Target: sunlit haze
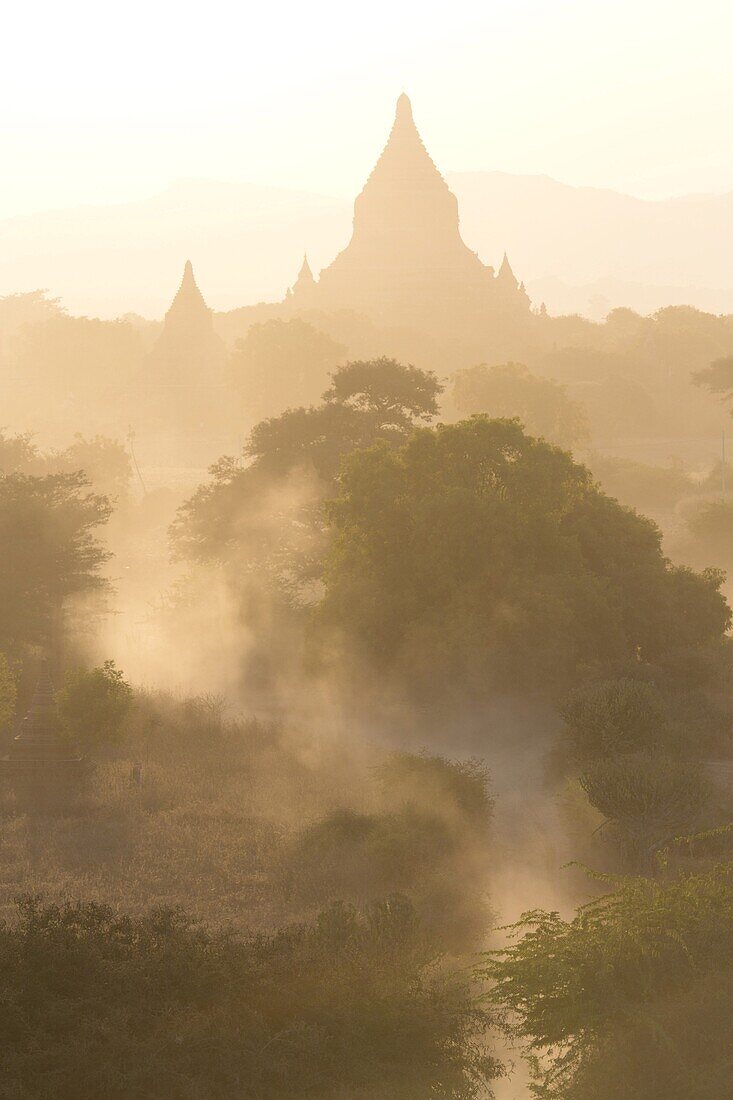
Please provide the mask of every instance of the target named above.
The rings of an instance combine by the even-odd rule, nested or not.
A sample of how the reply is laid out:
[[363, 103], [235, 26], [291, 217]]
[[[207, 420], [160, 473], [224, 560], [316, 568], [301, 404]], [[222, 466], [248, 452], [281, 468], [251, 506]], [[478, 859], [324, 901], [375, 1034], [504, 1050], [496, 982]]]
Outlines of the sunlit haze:
[[731, 1100], [733, 1028], [733, 79], [731, 0], [547, 0], [203, 3], [9, 0], [0, 72], [0, 1100], [664, 1100]]
[[332, 2], [243, 5], [217, 1], [201, 6], [135, 0], [119, 8], [78, 0], [62, 5], [44, 2], [34, 5], [13, 4], [4, 16], [0, 88], [3, 98], [0, 218], [81, 203], [108, 203], [147, 196], [178, 179], [191, 177], [264, 183], [352, 198], [379, 151], [397, 93], [409, 90], [426, 144], [444, 171], [490, 170], [547, 175], [572, 184], [615, 188], [644, 198], [733, 189], [733, 152], [729, 136], [733, 83], [730, 48], [733, 14], [725, 0], [703, 0], [699, 3], [548, 3], [543, 0], [491, 3], [372, 3], [369, 8]]

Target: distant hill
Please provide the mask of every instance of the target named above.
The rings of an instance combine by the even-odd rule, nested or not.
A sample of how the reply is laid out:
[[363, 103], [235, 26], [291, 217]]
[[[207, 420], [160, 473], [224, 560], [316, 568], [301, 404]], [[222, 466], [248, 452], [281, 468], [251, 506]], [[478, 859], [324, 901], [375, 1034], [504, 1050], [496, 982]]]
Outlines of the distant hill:
[[320, 195], [247, 184], [185, 180], [148, 199], [110, 206], [88, 206], [48, 212], [0, 221], [0, 295], [45, 287], [72, 312], [111, 317], [132, 312], [159, 319], [167, 309], [179, 284], [186, 259], [192, 259], [198, 283], [211, 307], [222, 310], [282, 296], [297, 275], [306, 247], [317, 268], [324, 266], [348, 240], [352, 204]]
[[[184, 180], [149, 199], [111, 206], [79, 207], [0, 221], [0, 295], [45, 287], [74, 313], [111, 316], [132, 312], [160, 318], [178, 287], [185, 259], [193, 260], [197, 279], [211, 307], [221, 310], [262, 300], [277, 300], [294, 280], [306, 249], [315, 272], [328, 264], [349, 239], [352, 201], [314, 194], [238, 183]], [[533, 301], [545, 300], [551, 312], [576, 311], [598, 317], [618, 304], [647, 312], [666, 304], [688, 303], [715, 312], [733, 312], [733, 194], [695, 196], [651, 202], [604, 190], [574, 187], [546, 178], [493, 173], [448, 174], [448, 180], [459, 201], [463, 237], [485, 262], [498, 265], [506, 248], [515, 272], [527, 282]]]

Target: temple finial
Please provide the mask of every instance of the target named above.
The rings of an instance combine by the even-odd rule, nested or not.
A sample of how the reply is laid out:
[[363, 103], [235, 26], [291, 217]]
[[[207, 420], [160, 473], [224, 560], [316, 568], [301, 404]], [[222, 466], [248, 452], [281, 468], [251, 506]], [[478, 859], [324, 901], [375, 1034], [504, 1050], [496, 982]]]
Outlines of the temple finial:
[[407, 94], [403, 92], [398, 98], [396, 106], [395, 122], [406, 121], [413, 122], [411, 102]]
[[510, 264], [505, 250], [502, 262], [498, 272], [497, 278], [503, 282], [508, 282], [514, 285], [518, 285]]

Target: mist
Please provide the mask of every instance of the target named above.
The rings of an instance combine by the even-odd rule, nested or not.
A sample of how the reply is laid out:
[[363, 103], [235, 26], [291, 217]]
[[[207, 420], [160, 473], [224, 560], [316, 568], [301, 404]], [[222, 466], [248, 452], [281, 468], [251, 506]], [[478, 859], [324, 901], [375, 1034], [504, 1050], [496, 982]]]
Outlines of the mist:
[[[258, 44], [241, 116], [247, 155], [224, 155], [221, 137], [235, 108], [213, 102], [227, 83], [231, 43], [195, 111], [173, 61], [160, 60], [190, 115], [185, 156], [171, 130], [149, 164], [143, 162], [139, 110], [164, 133], [146, 68], [133, 95], [131, 74], [108, 79], [129, 97], [127, 122], [108, 109], [103, 142], [58, 176], [57, 193], [38, 177], [22, 202], [23, 166], [11, 167], [0, 230], [0, 952], [6, 985], [0, 1095], [19, 1098], [410, 1100], [426, 1097], [583, 1100], [718, 1100], [728, 1094], [733, 992], [731, 960], [733, 783], [732, 550], [733, 285], [727, 261], [732, 225], [729, 172], [701, 156], [691, 120], [707, 82], [690, 86], [689, 114], [641, 150], [635, 129], [618, 145], [630, 93], [618, 102], [607, 153], [598, 149], [614, 83], [598, 43], [582, 51], [576, 36], [602, 30], [591, 12], [564, 39], [566, 13], [540, 14], [525, 41], [523, 95], [546, 96], [539, 121], [561, 102], [538, 57], [540, 36], [579, 50], [572, 90], [578, 139], [568, 153], [568, 119], [522, 130], [523, 97], [493, 96], [475, 68], [476, 95], [463, 97], [484, 22], [461, 10], [442, 42], [434, 12], [410, 43], [402, 11], [388, 50], [372, 15], [348, 75], [329, 59], [342, 37], [301, 15], [282, 29], [290, 74], [269, 94], [275, 48]], [[376, 56], [402, 48], [418, 94], [354, 85], [372, 39]], [[291, 37], [296, 24], [325, 67], [306, 82]], [[103, 182], [105, 149], [118, 141], [127, 166], [113, 187]], [[687, 64], [670, 45], [667, 102], [676, 102]], [[77, 103], [59, 131], [72, 154], [87, 117]], [[517, 42], [515, 15], [502, 12], [491, 41]], [[600, 95], [590, 103], [585, 69], [597, 57]], [[157, 9], [141, 44], [143, 54], [160, 40]], [[98, 84], [100, 114], [113, 103], [107, 75]], [[663, 152], [672, 139], [681, 162], [673, 174]], [[441, 96], [439, 71], [463, 75]], [[118, 73], [128, 25], [109, 61]], [[71, 74], [58, 104], [76, 102]]]

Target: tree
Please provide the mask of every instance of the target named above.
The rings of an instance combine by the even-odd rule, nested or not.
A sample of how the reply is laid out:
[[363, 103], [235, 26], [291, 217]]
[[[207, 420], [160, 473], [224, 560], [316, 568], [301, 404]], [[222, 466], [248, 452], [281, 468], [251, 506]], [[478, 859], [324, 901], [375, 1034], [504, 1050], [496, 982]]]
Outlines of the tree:
[[125, 448], [119, 441], [100, 435], [87, 439], [81, 433], [77, 433], [72, 444], [63, 450], [52, 453], [49, 457], [49, 464], [55, 471], [62, 472], [82, 471], [95, 489], [117, 503], [124, 502], [128, 495], [132, 473], [131, 459]]
[[733, 397], [733, 356], [728, 355], [714, 360], [707, 366], [693, 373], [693, 379], [697, 385], [705, 387], [713, 394], [721, 397], [722, 401], [729, 402]]
[[590, 802], [615, 828], [625, 854], [636, 868], [646, 872], [653, 867], [654, 852], [678, 835], [692, 831], [697, 827], [710, 797], [711, 790], [698, 765], [676, 762], [659, 756], [632, 755], [613, 760], [601, 759], [589, 762], [580, 778], [580, 782]]
[[346, 348], [299, 317], [291, 320], [276, 319], [252, 325], [244, 339], [238, 342], [231, 357], [229, 369], [236, 391], [240, 394], [245, 417], [250, 423], [281, 414], [284, 410], [315, 401], [328, 382], [329, 375], [346, 356]]
[[381, 671], [395, 672], [424, 699], [442, 694], [460, 701], [498, 690], [538, 691], [554, 696], [587, 678], [590, 669], [603, 670], [634, 662], [640, 669], [686, 647], [722, 646], [731, 614], [719, 590], [721, 577], [674, 568], [662, 555], [660, 533], [655, 525], [601, 494], [585, 469], [564, 452], [525, 434], [517, 422], [477, 416], [458, 424], [419, 429], [399, 448], [382, 444], [349, 456], [342, 470], [339, 495], [328, 507], [335, 538], [327, 567], [322, 619], [344, 631]]
[[669, 726], [669, 718], [661, 693], [651, 684], [641, 681], [621, 679], [585, 684], [573, 691], [560, 707], [560, 712], [566, 724], [570, 741], [575, 755], [582, 760], [615, 757], [620, 754], [654, 750], [664, 744]]
[[15, 657], [27, 645], [47, 645], [59, 632], [62, 607], [69, 597], [103, 589], [106, 583], [100, 574], [101, 566], [110, 558], [97, 539], [95, 531], [108, 520], [111, 510], [108, 498], [88, 491], [88, 481], [81, 472], [37, 477], [18, 474], [0, 477], [0, 545], [2, 549], [2, 568], [0, 572], [0, 649]]
[[686, 524], [695, 558], [704, 561], [712, 562], [728, 570], [733, 564], [733, 502], [724, 499], [702, 501], [689, 509], [686, 518]]
[[533, 375], [524, 365], [512, 363], [489, 367], [485, 365], [459, 370], [456, 374], [453, 389], [453, 398], [456, 409], [462, 418], [483, 412], [493, 417], [517, 417], [530, 434], [543, 437], [549, 442], [569, 448], [587, 442], [589, 431], [585, 415], [580, 405], [568, 397], [565, 387], [554, 380]]
[[102, 666], [89, 670], [79, 669], [67, 674], [63, 689], [58, 693], [57, 700], [61, 725], [68, 736], [80, 747], [85, 749], [103, 747], [113, 744], [119, 739], [124, 720], [132, 704], [133, 696], [132, 688], [124, 679], [122, 671], [116, 668], [114, 661], [106, 660]]
[[332, 384], [323, 396], [326, 402], [352, 408], [372, 415], [382, 432], [391, 427], [403, 432], [410, 429], [417, 421], [430, 419], [438, 414], [437, 398], [443, 389], [434, 374], [383, 356], [374, 360], [349, 362], [333, 375]]
[[48, 464], [46, 458], [39, 451], [30, 432], [13, 436], [6, 435], [4, 431], [0, 429], [0, 475], [5, 475], [18, 473], [36, 475], [46, 473]]
[[494, 983], [489, 1001], [502, 1012], [514, 1039], [526, 1043], [534, 1070], [533, 1095], [551, 1100], [708, 1100], [730, 1094], [730, 1051], [733, 1044], [733, 866], [725, 862], [701, 874], [689, 874], [667, 881], [632, 879], [621, 881], [612, 892], [580, 909], [570, 922], [553, 913], [538, 911], [526, 914], [513, 928], [513, 943], [489, 957], [483, 975]]
[[[277, 561], [277, 571], [289, 570], [279, 550], [296, 544], [304, 548], [308, 576], [314, 575], [313, 556], [321, 546], [323, 526], [321, 502], [336, 480], [344, 457], [355, 450], [367, 448], [380, 438], [391, 444], [402, 442], [417, 421], [432, 417], [439, 385], [431, 374], [385, 359], [347, 364], [334, 373], [331, 386], [320, 405], [308, 408], [294, 408], [254, 426], [245, 449], [248, 466], [226, 457], [211, 468], [211, 478], [181, 508], [170, 533], [178, 555], [189, 560], [223, 562], [236, 556], [239, 569], [244, 558], [262, 560], [263, 554], [251, 553], [253, 540]], [[260, 523], [265, 514], [276, 522]]]

